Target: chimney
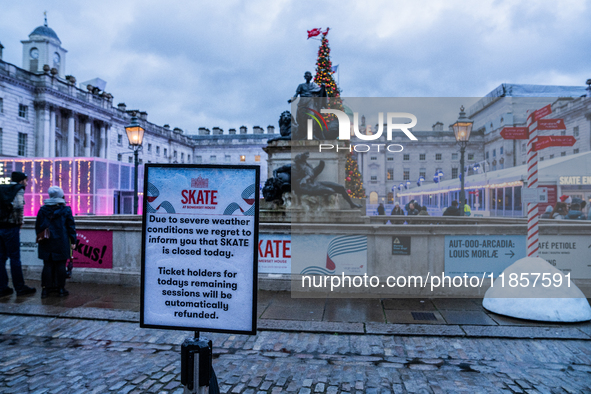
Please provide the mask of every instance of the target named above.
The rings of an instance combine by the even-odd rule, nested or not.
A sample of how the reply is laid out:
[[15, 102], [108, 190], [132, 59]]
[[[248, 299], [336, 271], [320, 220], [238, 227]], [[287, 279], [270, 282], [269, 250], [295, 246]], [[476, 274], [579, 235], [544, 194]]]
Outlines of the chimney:
[[241, 126], [240, 129], [240, 134], [247, 134], [247, 127], [245, 126]]
[[435, 131], [443, 131], [443, 123], [438, 121], [432, 126], [432, 130]]
[[176, 126], [173, 130], [173, 132], [180, 134], [183, 134], [183, 130], [177, 127]]
[[270, 134], [274, 134], [274, 129], [276, 128], [272, 125], [269, 125], [267, 128], [267, 133]]
[[207, 129], [204, 127], [200, 127], [198, 130], [199, 135], [209, 135], [210, 133], [209, 129]]
[[253, 129], [253, 133], [256, 134], [260, 134], [264, 133], [264, 129], [263, 129], [259, 126], [254, 126]]
[[0, 60], [2, 60], [2, 54], [4, 46], [0, 43]]
[[126, 110], [126, 104], [124, 103], [119, 103], [117, 106], [117, 108], [121, 111], [125, 112]]
[[229, 134], [236, 134], [236, 130], [235, 128], [231, 128], [230, 130], [229, 128]]
[[216, 135], [222, 135], [224, 130], [219, 127], [213, 127], [213, 133], [211, 134]]
[[165, 124], [164, 126], [163, 124], [163, 128], [168, 129], [170, 129], [170, 125], [169, 124]]
[[142, 111], [140, 112], [139, 113], [139, 118], [145, 121], [147, 121], [147, 116], [148, 116], [147, 112], [143, 111]]

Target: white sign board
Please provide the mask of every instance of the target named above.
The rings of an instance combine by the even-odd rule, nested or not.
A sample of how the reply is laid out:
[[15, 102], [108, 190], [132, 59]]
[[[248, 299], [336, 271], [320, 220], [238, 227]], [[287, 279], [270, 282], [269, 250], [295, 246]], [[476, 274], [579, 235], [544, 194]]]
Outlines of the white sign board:
[[548, 203], [548, 189], [539, 187], [537, 188], [528, 188], [524, 187], [521, 194], [523, 203]]
[[256, 334], [256, 297], [257, 287], [259, 166], [165, 165], [149, 164], [145, 166], [142, 248], [142, 291], [140, 317], [140, 327], [250, 334]]
[[583, 235], [541, 235], [539, 238], [539, 257], [543, 258], [551, 264], [565, 273], [571, 273], [571, 278], [576, 279], [591, 279], [591, 237]]

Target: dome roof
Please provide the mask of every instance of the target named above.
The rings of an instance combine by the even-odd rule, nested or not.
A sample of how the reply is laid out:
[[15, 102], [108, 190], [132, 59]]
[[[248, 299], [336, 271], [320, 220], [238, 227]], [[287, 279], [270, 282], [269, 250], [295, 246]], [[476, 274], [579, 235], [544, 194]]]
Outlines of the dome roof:
[[47, 26], [40, 26], [33, 30], [33, 32], [28, 36], [30, 37], [34, 35], [46, 36], [47, 37], [53, 38], [57, 40], [61, 43], [55, 31]]

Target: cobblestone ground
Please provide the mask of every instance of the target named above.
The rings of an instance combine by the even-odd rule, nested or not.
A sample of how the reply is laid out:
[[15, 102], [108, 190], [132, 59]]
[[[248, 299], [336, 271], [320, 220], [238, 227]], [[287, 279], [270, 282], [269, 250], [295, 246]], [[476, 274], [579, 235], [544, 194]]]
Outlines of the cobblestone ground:
[[[264, 331], [255, 336], [208, 334], [214, 342], [214, 366], [223, 393], [294, 393], [301, 394], [324, 393], [440, 393], [444, 392], [489, 393], [591, 393], [591, 341], [565, 340], [488, 339], [431, 337], [399, 337], [383, 335], [339, 335]], [[0, 315], [0, 393], [182, 393], [180, 382], [180, 343], [192, 333], [186, 332], [140, 329], [139, 324], [43, 317]]]

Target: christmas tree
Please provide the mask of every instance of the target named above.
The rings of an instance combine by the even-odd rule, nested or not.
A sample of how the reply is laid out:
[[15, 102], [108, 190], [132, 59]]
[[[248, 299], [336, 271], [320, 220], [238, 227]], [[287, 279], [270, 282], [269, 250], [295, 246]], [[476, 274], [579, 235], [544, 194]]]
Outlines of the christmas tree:
[[328, 27], [325, 32], [322, 33], [321, 44], [318, 51], [318, 57], [316, 65], [316, 74], [313, 81], [319, 86], [324, 85], [328, 97], [338, 97], [341, 95], [338, 87], [332, 76], [333, 73], [332, 68], [332, 63], [330, 59], [330, 53], [329, 42], [326, 37], [329, 31]]
[[348, 153], [346, 161], [346, 174], [345, 172], [346, 180], [345, 185], [347, 192], [351, 198], [364, 198], [366, 197], [361, 175], [359, 171], [357, 162], [356, 157], [353, 153]]

